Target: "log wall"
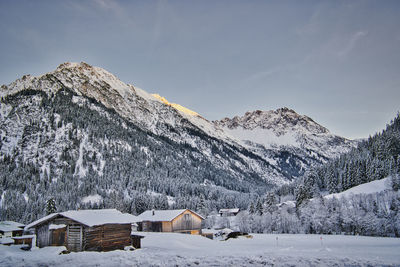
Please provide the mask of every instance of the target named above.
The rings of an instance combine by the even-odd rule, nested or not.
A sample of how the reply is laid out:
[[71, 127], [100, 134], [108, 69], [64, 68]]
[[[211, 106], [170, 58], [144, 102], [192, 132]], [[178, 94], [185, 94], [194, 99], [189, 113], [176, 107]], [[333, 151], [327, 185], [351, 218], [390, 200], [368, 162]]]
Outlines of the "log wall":
[[84, 230], [84, 250], [101, 251], [108, 251], [118, 249], [124, 249], [125, 246], [131, 245], [131, 224], [121, 224], [123, 225], [116, 224], [111, 224], [109, 225], [105, 225], [93, 227], [86, 227]]

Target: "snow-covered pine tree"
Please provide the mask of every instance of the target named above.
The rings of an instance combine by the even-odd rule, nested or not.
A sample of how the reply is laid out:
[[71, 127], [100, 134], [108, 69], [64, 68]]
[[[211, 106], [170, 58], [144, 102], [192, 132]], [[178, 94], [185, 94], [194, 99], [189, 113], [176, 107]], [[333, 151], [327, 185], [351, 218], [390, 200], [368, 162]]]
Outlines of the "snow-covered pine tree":
[[255, 210], [258, 215], [263, 215], [263, 202], [261, 198], [260, 197], [257, 201], [256, 205]]
[[251, 202], [248, 209], [250, 214], [254, 214], [255, 213], [255, 209], [254, 204], [255, 203]]
[[392, 188], [394, 191], [398, 191], [400, 188], [400, 174], [396, 173], [393, 173], [391, 177]]
[[277, 209], [276, 205], [276, 201], [275, 194], [273, 192], [269, 192], [266, 194], [265, 201], [265, 208], [266, 212], [267, 212], [271, 213]]
[[55, 200], [52, 196], [52, 198], [48, 199], [46, 203], [46, 214], [49, 215], [49, 214], [57, 212], [56, 203], [55, 204]]
[[312, 197], [310, 190], [310, 188], [308, 188], [302, 184], [298, 185], [295, 191], [296, 207], [297, 208], [299, 208], [301, 204]]

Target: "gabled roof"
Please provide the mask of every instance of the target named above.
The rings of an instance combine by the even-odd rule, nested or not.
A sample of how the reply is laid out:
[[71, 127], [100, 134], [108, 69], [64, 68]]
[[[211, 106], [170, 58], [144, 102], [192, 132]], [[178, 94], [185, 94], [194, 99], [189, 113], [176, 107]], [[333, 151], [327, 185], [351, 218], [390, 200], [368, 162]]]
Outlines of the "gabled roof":
[[[144, 212], [138, 216], [139, 221], [150, 221], [154, 222], [165, 221], [171, 221], [177, 217], [188, 209], [179, 209], [177, 210], [148, 210]], [[201, 218], [204, 219], [202, 216], [190, 210], [189, 211], [195, 214]]]
[[9, 221], [1, 221], [0, 224], [0, 231], [5, 232], [18, 231], [23, 230], [24, 224], [18, 223], [19, 222]]
[[98, 225], [109, 224], [129, 224], [136, 223], [139, 219], [133, 215], [121, 212], [115, 209], [101, 209], [97, 210], [74, 210], [63, 212], [50, 214], [38, 220], [31, 223], [25, 227], [26, 230], [47, 221], [59, 216], [65, 217], [85, 225], [90, 227]]

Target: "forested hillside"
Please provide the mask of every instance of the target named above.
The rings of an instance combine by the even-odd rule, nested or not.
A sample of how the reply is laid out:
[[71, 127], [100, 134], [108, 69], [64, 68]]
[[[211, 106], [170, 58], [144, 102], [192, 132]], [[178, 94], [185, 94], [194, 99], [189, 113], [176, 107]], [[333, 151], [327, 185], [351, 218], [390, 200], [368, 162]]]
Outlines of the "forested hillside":
[[382, 132], [375, 135], [360, 143], [359, 146], [348, 153], [342, 155], [338, 158], [318, 167], [311, 169], [304, 179], [304, 186], [317, 192], [326, 191], [330, 193], [335, 193], [343, 191], [360, 184], [375, 180], [378, 180], [400, 172], [400, 115], [398, 114]]
[[[267, 233], [295, 233], [318, 234], [339, 234], [356, 235], [400, 237], [400, 195], [399, 191], [387, 190], [373, 194], [362, 194], [352, 195], [341, 198], [324, 198], [320, 196], [308, 201], [303, 201], [300, 205], [296, 206], [294, 201], [288, 201], [278, 204], [278, 198], [272, 194], [272, 198], [267, 196], [259, 200], [264, 202], [264, 206], [259, 205], [241, 213], [236, 218], [239, 230], [246, 232]], [[228, 223], [222, 226], [230, 226]]]
[[[400, 114], [381, 132], [360, 143], [358, 147], [323, 165], [313, 168], [300, 180], [289, 185], [285, 185], [277, 189], [274, 193], [270, 192], [250, 205], [248, 211], [243, 213], [239, 218], [239, 226], [241, 230], [253, 232], [306, 233], [367, 235], [380, 236], [391, 236], [400, 237]], [[328, 193], [337, 193], [361, 184], [377, 180], [381, 183], [385, 182], [387, 189], [374, 193], [359, 192], [355, 194], [349, 194], [337, 197], [322, 197]]]

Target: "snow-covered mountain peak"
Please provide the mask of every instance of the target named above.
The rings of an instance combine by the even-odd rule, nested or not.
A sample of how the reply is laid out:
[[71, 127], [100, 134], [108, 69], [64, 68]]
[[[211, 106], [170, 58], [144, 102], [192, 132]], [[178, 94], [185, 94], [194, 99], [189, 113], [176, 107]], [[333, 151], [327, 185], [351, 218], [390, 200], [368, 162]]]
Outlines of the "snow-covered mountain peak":
[[113, 89], [119, 91], [120, 94], [124, 94], [128, 91], [132, 90], [134, 86], [123, 83], [119, 79], [109, 72], [101, 68], [92, 66], [84, 62], [78, 63], [70, 62], [66, 62], [59, 65], [54, 71], [37, 76], [25, 75], [7, 86], [5, 85], [2, 86], [1, 94], [4, 95], [13, 94], [19, 91], [27, 89], [44, 91], [48, 93], [57, 91], [64, 87], [72, 88], [77, 94], [87, 94], [91, 97], [94, 97], [93, 92], [89, 91], [95, 87], [102, 87], [102, 89]]
[[122, 96], [124, 96], [130, 92], [130, 91], [134, 91], [134, 87], [121, 81], [114, 75], [102, 68], [92, 66], [84, 62], [79, 63], [67, 62], [58, 66], [56, 70], [50, 73], [54, 75], [68, 87], [75, 87], [83, 89], [81, 93], [92, 93], [88, 90], [95, 89], [92, 87], [100, 87], [103, 89], [109, 90], [111, 94], [114, 90]]
[[[84, 62], [79, 63], [67, 62], [58, 66], [54, 71], [35, 77], [27, 75], [19, 79], [7, 86], [2, 86], [0, 96], [16, 93], [26, 89], [43, 91], [50, 95], [64, 88], [74, 91], [78, 95], [74, 101], [79, 102], [84, 100], [79, 97], [88, 97], [94, 99], [102, 104], [107, 108], [115, 110], [118, 114], [136, 124], [147, 130], [158, 134], [171, 136], [161, 125], [169, 125], [174, 128], [179, 127], [188, 126], [187, 123], [200, 129], [211, 136], [231, 142], [235, 142], [213, 123], [203, 118], [197, 113], [178, 104], [170, 103], [164, 98], [158, 95], [152, 95], [141, 89], [129, 84], [124, 83], [115, 76], [106, 70], [99, 67], [92, 66]], [[182, 142], [184, 141], [181, 136], [177, 136], [177, 141]]]
[[276, 110], [264, 111], [258, 110], [250, 112], [246, 112], [243, 116], [235, 116], [233, 119], [225, 118], [214, 123], [226, 128], [233, 129], [242, 128], [246, 130], [265, 129], [272, 130], [278, 137], [289, 132], [309, 132], [317, 134], [325, 134], [329, 133], [328, 129], [320, 125], [307, 116], [298, 114], [294, 110], [284, 107]]
[[84, 62], [79, 63], [75, 62], [63, 62], [65, 63], [61, 63], [56, 69], [56, 70], [60, 70], [68, 68], [68, 69], [75, 68], [79, 66], [83, 66], [86, 65], [87, 67], [91, 67], [90, 65]]
[[294, 110], [284, 107], [276, 110], [264, 111], [258, 110], [250, 112], [246, 112], [243, 116], [236, 116], [232, 118], [225, 118], [219, 121], [213, 122], [218, 126], [222, 128], [230, 135], [244, 142], [249, 146], [255, 146], [261, 145], [266, 148], [279, 149], [291, 147], [312, 151], [326, 158], [336, 157], [341, 153], [345, 152], [355, 145], [355, 142], [346, 139], [335, 135], [331, 134], [328, 129], [322, 126], [307, 116], [298, 114]]

